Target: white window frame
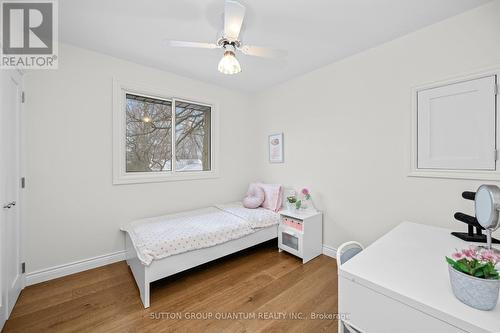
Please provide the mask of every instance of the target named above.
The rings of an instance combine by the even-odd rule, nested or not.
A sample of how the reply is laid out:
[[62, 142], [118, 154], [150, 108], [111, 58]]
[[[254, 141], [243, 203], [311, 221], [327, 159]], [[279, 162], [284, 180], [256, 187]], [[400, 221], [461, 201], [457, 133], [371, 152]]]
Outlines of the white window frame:
[[500, 149], [500, 134], [499, 117], [498, 113], [500, 105], [500, 100], [498, 90], [500, 83], [500, 68], [492, 68], [479, 71], [474, 73], [470, 73], [440, 81], [433, 82], [413, 87], [411, 92], [412, 96], [411, 127], [410, 131], [411, 135], [410, 140], [410, 166], [408, 176], [413, 177], [440, 178], [462, 179], [481, 180], [500, 180], [500, 163], [498, 155], [495, 164], [495, 170], [459, 170], [437, 169], [424, 169], [418, 168], [417, 162], [418, 154], [417, 146], [418, 142], [417, 134], [418, 130], [418, 111], [417, 106], [418, 92], [422, 90], [430, 89], [461, 82], [471, 80], [482, 78], [488, 76], [496, 75], [496, 82], [497, 90], [496, 99], [497, 109], [496, 122], [495, 126], [496, 130], [496, 150]]
[[[157, 87], [152, 87], [147, 85], [128, 82], [113, 78], [113, 184], [117, 185], [122, 184], [145, 183], [190, 180], [215, 178], [219, 177], [218, 163], [219, 143], [219, 119], [217, 103], [212, 101], [201, 93], [195, 98], [185, 97], [178, 92]], [[191, 102], [197, 104], [211, 107], [211, 127], [210, 131], [211, 139], [211, 162], [210, 160], [211, 169], [206, 171], [189, 171], [175, 172], [175, 133], [172, 129], [172, 143], [173, 147], [172, 156], [172, 171], [148, 172], [126, 172], [126, 93], [173, 101], [172, 102], [172, 120], [174, 125], [175, 117], [175, 112], [174, 107], [175, 101]]]

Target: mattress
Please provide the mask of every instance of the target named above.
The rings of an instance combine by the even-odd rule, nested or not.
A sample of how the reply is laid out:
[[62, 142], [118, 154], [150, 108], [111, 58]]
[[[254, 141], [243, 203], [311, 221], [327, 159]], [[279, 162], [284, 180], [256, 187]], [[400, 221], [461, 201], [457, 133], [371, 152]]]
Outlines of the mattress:
[[128, 233], [136, 251], [139, 260], [145, 265], [150, 265], [151, 261], [186, 252], [213, 246], [246, 236], [263, 228], [278, 224], [279, 220], [279, 214], [263, 208], [253, 209], [244, 208], [240, 203], [230, 203], [182, 213], [166, 215], [138, 220], [125, 225], [120, 229]]

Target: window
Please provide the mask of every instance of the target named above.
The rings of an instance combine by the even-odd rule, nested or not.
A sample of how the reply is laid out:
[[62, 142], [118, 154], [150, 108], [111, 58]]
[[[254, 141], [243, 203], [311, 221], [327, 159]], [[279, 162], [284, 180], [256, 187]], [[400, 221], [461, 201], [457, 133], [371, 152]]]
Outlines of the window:
[[413, 120], [413, 142], [412, 161], [413, 175], [421, 176], [462, 178], [494, 179], [499, 176], [497, 163], [496, 112], [496, 103], [497, 95], [496, 88], [497, 76], [492, 74], [466, 78], [459, 81], [448, 82], [422, 88], [415, 90], [415, 110]]
[[182, 98], [177, 98], [172, 94], [164, 93], [157, 89], [145, 89], [123, 84], [115, 81], [114, 100], [114, 183], [118, 184], [204, 178], [216, 176], [214, 153], [214, 122], [215, 109], [212, 104], [197, 102]]
[[126, 172], [149, 172], [168, 171], [172, 170], [172, 102], [148, 97], [130, 94], [126, 94]]
[[198, 105], [190, 102], [177, 101], [175, 105], [175, 134], [176, 140], [175, 144], [176, 154], [176, 170], [180, 172], [189, 171], [205, 171], [210, 170], [211, 142], [210, 136], [211, 130], [210, 126], [211, 120], [211, 107], [202, 105]]

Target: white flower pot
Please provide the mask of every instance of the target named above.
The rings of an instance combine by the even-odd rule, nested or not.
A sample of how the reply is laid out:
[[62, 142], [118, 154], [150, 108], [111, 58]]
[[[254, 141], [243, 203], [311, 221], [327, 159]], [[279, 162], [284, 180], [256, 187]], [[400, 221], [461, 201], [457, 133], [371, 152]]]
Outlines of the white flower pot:
[[500, 280], [486, 279], [477, 278], [458, 271], [449, 265], [449, 273], [452, 290], [456, 298], [465, 304], [479, 310], [490, 310], [494, 309], [498, 302], [500, 286]]
[[293, 203], [287, 202], [287, 210], [290, 212], [292, 212], [296, 211], [295, 204]]

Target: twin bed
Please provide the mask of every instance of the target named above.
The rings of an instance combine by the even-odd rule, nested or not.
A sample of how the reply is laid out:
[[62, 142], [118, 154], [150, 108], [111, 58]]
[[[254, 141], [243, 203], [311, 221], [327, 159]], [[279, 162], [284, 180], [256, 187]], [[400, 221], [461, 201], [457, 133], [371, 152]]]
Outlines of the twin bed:
[[128, 224], [121, 229], [126, 232], [126, 244], [127, 262], [132, 272], [138, 286], [142, 302], [145, 308], [150, 307], [150, 283], [169, 276], [269, 240], [276, 238], [278, 234], [277, 229], [280, 217], [278, 213], [264, 208], [250, 209], [244, 208], [241, 203], [225, 204], [187, 212], [139, 220]]

